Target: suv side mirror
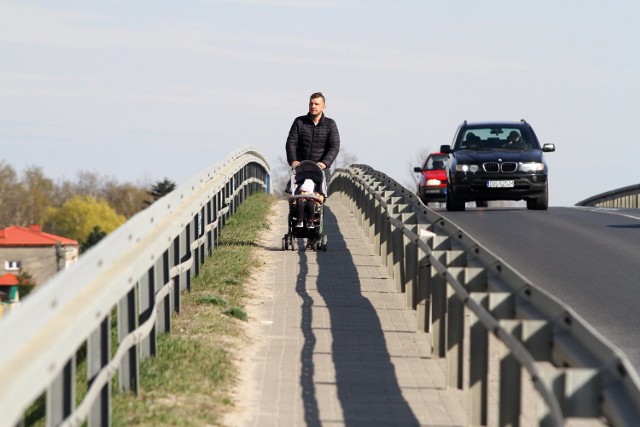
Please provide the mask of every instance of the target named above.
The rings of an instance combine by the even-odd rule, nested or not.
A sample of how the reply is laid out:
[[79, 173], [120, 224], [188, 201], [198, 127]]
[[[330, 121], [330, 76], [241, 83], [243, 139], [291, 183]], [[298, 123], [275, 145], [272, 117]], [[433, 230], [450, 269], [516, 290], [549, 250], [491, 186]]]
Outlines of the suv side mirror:
[[414, 172], [418, 173], [422, 173], [422, 171], [423, 171], [421, 167], [414, 167]]
[[542, 150], [544, 152], [554, 152], [555, 150], [555, 144], [549, 143], [543, 145]]
[[452, 152], [451, 146], [449, 145], [441, 145], [440, 150], [441, 153], [445, 153], [447, 154]]

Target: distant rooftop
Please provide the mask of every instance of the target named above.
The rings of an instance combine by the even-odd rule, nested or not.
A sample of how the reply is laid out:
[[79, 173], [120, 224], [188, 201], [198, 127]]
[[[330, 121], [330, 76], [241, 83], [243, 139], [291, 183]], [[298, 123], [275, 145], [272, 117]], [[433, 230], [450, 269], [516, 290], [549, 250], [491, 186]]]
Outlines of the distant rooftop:
[[58, 242], [64, 246], [78, 246], [78, 241], [59, 236], [43, 232], [40, 225], [34, 224], [28, 227], [16, 226], [11, 226], [0, 230], [0, 247], [31, 246], [53, 246]]
[[0, 286], [9, 286], [18, 285], [19, 283], [19, 279], [16, 275], [11, 273], [8, 273], [0, 277]]

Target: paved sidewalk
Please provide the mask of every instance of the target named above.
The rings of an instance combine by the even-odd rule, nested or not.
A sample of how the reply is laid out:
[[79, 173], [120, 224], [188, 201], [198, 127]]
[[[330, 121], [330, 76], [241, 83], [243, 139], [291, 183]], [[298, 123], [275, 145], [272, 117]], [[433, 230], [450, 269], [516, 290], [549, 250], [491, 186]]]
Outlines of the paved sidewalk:
[[444, 360], [431, 359], [427, 335], [416, 331], [415, 311], [405, 309], [404, 295], [393, 292], [394, 286], [352, 215], [336, 200], [330, 199], [325, 208], [325, 230], [329, 239], [327, 252], [306, 251], [301, 241], [294, 251], [281, 251], [281, 238], [286, 232], [287, 202], [278, 203], [278, 223], [273, 226], [264, 250], [269, 252], [262, 283], [255, 284], [268, 296], [261, 303], [250, 307], [250, 314], [258, 329], [250, 357], [251, 372], [243, 372], [244, 392], [241, 417], [228, 421], [232, 426], [466, 426], [466, 399], [461, 391], [445, 389]]

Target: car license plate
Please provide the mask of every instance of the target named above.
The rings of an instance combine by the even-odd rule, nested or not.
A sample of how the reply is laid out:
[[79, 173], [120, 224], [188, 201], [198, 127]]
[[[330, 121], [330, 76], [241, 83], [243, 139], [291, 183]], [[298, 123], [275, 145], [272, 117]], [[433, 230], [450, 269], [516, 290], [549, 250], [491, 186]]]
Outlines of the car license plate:
[[487, 181], [487, 187], [490, 188], [512, 188], [516, 185], [515, 184], [514, 180], [489, 180], [491, 181]]

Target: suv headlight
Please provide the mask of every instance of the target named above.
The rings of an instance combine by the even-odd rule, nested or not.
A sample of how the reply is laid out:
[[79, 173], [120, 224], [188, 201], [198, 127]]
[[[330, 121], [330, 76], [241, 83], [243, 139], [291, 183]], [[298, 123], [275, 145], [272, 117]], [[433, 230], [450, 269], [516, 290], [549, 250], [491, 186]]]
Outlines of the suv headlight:
[[474, 173], [478, 172], [479, 168], [479, 166], [475, 164], [456, 164], [455, 169], [458, 172], [470, 172]]
[[526, 163], [519, 163], [519, 170], [522, 172], [532, 172], [543, 171], [544, 169], [544, 164], [540, 162], [528, 162]]

